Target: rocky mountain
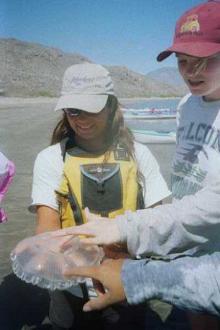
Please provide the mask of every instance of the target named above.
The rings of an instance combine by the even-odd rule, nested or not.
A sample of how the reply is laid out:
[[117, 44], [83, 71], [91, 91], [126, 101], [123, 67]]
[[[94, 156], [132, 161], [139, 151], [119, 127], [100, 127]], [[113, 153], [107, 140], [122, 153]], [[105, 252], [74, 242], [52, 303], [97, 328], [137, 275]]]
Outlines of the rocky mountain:
[[125, 67], [115, 66], [108, 66], [107, 68], [111, 74], [113, 78], [115, 89], [120, 97], [149, 97], [156, 96], [160, 97], [173, 96], [179, 96], [180, 92], [175, 85], [168, 84], [165, 82], [160, 82], [154, 79], [141, 74], [135, 72]]
[[72, 64], [88, 61], [90, 60], [78, 54], [67, 54], [58, 49], [47, 47], [37, 44], [21, 41], [14, 39], [0, 39], [0, 64], [1, 62], [0, 78], [4, 84], [5, 95], [16, 96], [56, 96], [60, 89], [61, 81], [61, 77], [66, 68]]
[[[0, 76], [0, 81], [2, 84], [5, 96], [58, 96], [60, 90], [63, 74], [66, 68], [73, 64], [92, 61], [84, 56], [76, 53], [66, 53], [59, 49], [48, 47], [38, 44], [22, 41], [15, 39], [0, 39], [0, 61], [1, 65]], [[177, 85], [172, 83], [172, 79], [166, 80], [161, 80], [156, 78], [151, 75], [143, 75], [132, 71], [125, 67], [115, 66], [109, 66], [106, 68], [110, 71], [118, 97], [139, 97], [162, 96], [179, 96], [183, 94], [182, 89]]]
[[179, 91], [182, 91], [182, 95], [188, 92], [188, 89], [185, 84], [182, 78], [179, 73], [178, 69], [174, 67], [165, 67], [160, 69], [152, 71], [146, 74], [147, 79], [148, 78], [151, 78], [159, 82], [162, 82], [172, 86], [176, 86]]

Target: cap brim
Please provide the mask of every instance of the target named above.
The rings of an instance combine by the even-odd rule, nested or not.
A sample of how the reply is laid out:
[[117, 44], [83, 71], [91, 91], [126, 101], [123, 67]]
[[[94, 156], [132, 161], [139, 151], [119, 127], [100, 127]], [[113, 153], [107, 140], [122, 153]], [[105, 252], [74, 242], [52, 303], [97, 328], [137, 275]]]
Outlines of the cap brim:
[[61, 110], [67, 108], [73, 108], [85, 111], [91, 113], [98, 113], [105, 107], [108, 97], [109, 96], [105, 94], [97, 95], [93, 95], [74, 94], [70, 95], [64, 95], [60, 97], [57, 104], [55, 108], [55, 111]]
[[196, 57], [202, 57], [200, 58], [211, 56], [220, 53], [220, 44], [207, 42], [184, 42], [180, 43], [176, 43], [171, 47], [160, 53], [157, 57], [157, 61], [162, 61], [172, 54], [173, 53], [180, 53]]

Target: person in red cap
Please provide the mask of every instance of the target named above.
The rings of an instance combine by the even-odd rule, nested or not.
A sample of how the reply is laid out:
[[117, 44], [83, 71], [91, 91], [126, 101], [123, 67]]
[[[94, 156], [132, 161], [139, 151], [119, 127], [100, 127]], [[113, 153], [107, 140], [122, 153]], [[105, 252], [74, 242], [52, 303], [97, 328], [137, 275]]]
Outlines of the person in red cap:
[[[193, 8], [184, 13], [177, 22], [172, 46], [159, 54], [156, 60], [161, 61], [165, 59], [173, 53], [176, 54], [179, 72], [190, 90], [191, 94], [186, 96], [179, 105], [179, 109], [178, 138], [176, 152], [173, 163], [172, 184], [172, 192], [174, 198], [181, 198], [185, 195], [192, 194], [200, 185], [195, 173], [190, 174], [190, 171], [200, 171], [200, 175], [204, 175], [204, 182], [210, 167], [214, 166], [214, 159], [210, 158], [208, 149], [212, 148], [219, 153], [219, 135], [215, 133], [219, 130], [220, 88], [220, 2], [211, 0]], [[213, 320], [208, 321], [208, 318], [189, 313], [189, 317], [192, 325], [192, 329], [213, 329], [218, 328], [217, 324], [213, 326]], [[188, 170], [183, 169], [184, 166], [189, 166]], [[202, 158], [202, 152], [204, 154], [205, 162]], [[216, 141], [218, 145], [214, 146]]]
[[[189, 10], [177, 21], [173, 45], [158, 55], [158, 61], [162, 61], [173, 53], [176, 55], [179, 71], [191, 92], [180, 101], [178, 108], [177, 144], [172, 167], [172, 184], [173, 202], [169, 205], [163, 205], [151, 210], [138, 211], [119, 216], [110, 223], [103, 219], [98, 219], [74, 229], [69, 229], [63, 233], [83, 234], [88, 236], [83, 242], [104, 245], [117, 242], [127, 243], [129, 252], [134, 258], [145, 259], [140, 261], [113, 261], [109, 264], [91, 269], [87, 268], [82, 270], [74, 269], [69, 273], [91, 276], [100, 280], [108, 289], [105, 294], [100, 294], [99, 298], [86, 304], [84, 310], [98, 309], [117, 301], [127, 298], [129, 302], [134, 304], [145, 299], [159, 298], [186, 309], [198, 311], [207, 311], [219, 315], [220, 307], [219, 292], [219, 246], [220, 208], [220, 56], [220, 1], [212, 0], [201, 4]], [[204, 318], [192, 318], [193, 329], [218, 329], [217, 321], [204, 315]], [[159, 258], [164, 261], [152, 260], [152, 255]], [[191, 256], [186, 257], [184, 253]]]

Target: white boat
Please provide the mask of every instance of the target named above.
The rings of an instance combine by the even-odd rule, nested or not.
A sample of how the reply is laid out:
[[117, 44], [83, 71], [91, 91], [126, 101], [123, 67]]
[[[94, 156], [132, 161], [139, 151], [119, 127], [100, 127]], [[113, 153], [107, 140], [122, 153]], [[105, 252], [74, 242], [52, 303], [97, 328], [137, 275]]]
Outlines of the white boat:
[[135, 109], [131, 109], [123, 108], [122, 111], [123, 111], [123, 115], [125, 119], [130, 119], [134, 120], [138, 119], [172, 119], [176, 118], [176, 111], [172, 110], [168, 108], [151, 108]]
[[150, 143], [159, 143], [159, 144], [175, 143], [176, 141], [176, 133], [172, 131], [173, 132], [162, 132], [150, 130], [132, 130], [133, 135], [134, 134], [136, 142], [137, 141], [145, 144]]
[[169, 114], [171, 115], [165, 115], [161, 114], [155, 115], [145, 115], [147, 114], [139, 115], [125, 114], [124, 117], [126, 120], [133, 120], [150, 119], [156, 119], [154, 120], [163, 119], [175, 119], [176, 117], [175, 113], [174, 115]]
[[126, 125], [131, 129], [134, 135], [136, 140], [142, 143], [157, 143], [161, 144], [168, 143], [176, 143], [176, 111], [168, 108], [151, 108], [135, 109], [131, 109], [123, 108], [123, 114], [125, 121]]

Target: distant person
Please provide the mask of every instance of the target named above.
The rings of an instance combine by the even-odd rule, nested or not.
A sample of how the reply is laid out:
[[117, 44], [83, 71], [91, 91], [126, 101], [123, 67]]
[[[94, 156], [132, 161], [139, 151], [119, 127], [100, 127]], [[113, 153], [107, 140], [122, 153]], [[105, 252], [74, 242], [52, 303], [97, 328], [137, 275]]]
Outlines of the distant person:
[[[117, 217], [112, 223], [105, 223], [105, 228], [97, 227], [98, 222], [102, 223], [103, 219], [92, 224], [85, 224], [82, 228], [72, 229], [68, 232], [91, 234], [94, 238], [90, 237], [86, 240], [98, 244], [105, 244], [120, 241], [127, 242], [129, 252], [134, 256], [144, 257], [154, 255], [162, 255], [182, 253], [186, 250], [192, 255], [211, 253], [220, 250], [217, 237], [219, 228], [219, 193], [209, 194], [208, 186], [220, 181], [220, 90], [220, 1], [208, 1], [187, 11], [177, 22], [173, 45], [158, 55], [158, 60], [161, 61], [173, 53], [176, 55], [179, 71], [191, 93], [183, 98], [178, 106], [177, 125], [177, 144], [172, 166], [172, 190], [174, 201], [172, 205], [166, 205], [150, 210], [143, 210]], [[194, 316], [190, 314], [193, 329], [205, 330], [213, 330], [218, 328], [217, 322], [206, 316]], [[135, 263], [134, 264], [134, 277], [131, 272], [132, 267], [123, 267], [123, 277], [125, 283], [136, 276]], [[199, 192], [204, 189], [204, 193], [201, 199]], [[144, 289], [140, 284], [140, 294]], [[108, 237], [104, 236], [104, 231], [108, 233]], [[185, 265], [187, 272], [187, 261]]]
[[[14, 163], [6, 158], [4, 154], [0, 152], [0, 205], [2, 201], [7, 192], [12, 180], [14, 175], [15, 175], [15, 167]], [[1, 206], [0, 209], [0, 223], [3, 223], [7, 221], [7, 216], [3, 208]]]
[[[87, 206], [94, 212], [111, 219], [127, 210], [133, 210], [155, 206], [170, 194], [166, 184], [160, 173], [158, 164], [147, 147], [134, 141], [133, 135], [125, 126], [118, 100], [114, 94], [113, 85], [109, 72], [101, 65], [85, 63], [71, 66], [66, 70], [63, 80], [62, 95], [59, 99], [55, 109], [62, 114], [62, 118], [57, 125], [53, 133], [51, 145], [39, 153], [35, 162], [33, 180], [32, 207], [37, 213], [37, 226], [36, 233], [40, 233], [81, 224], [86, 221], [84, 209]], [[83, 328], [80, 315], [84, 301], [83, 296], [87, 299], [88, 287], [83, 286], [74, 288], [71, 292], [59, 291], [51, 292], [50, 319], [55, 329]], [[145, 321], [146, 307], [131, 308], [126, 305], [121, 305], [104, 311], [100, 316], [103, 320], [105, 329], [139, 329], [145, 328]], [[127, 252], [120, 247], [111, 248], [106, 251], [107, 255], [118, 257]]]

